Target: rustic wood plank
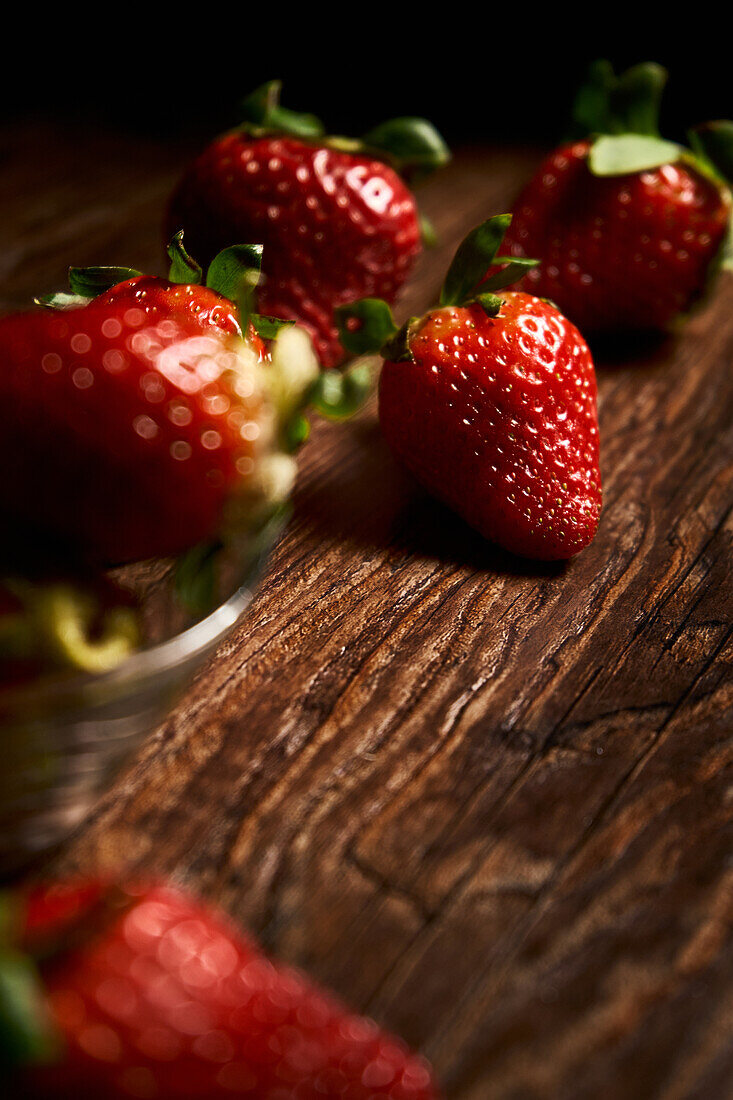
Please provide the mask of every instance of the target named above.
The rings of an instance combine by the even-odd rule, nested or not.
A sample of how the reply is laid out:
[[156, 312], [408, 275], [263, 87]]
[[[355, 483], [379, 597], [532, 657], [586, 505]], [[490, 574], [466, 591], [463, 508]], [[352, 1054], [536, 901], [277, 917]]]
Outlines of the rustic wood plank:
[[[732, 642], [733, 282], [730, 278], [676, 339], [598, 355], [605, 510], [595, 543], [567, 567], [523, 563], [491, 547], [423, 494], [392, 464], [370, 410], [350, 426], [318, 425], [304, 451], [293, 520], [270, 563], [256, 604], [169, 719], [112, 789], [61, 859], [65, 868], [129, 867], [169, 873], [223, 903], [281, 956], [306, 968], [427, 1052], [456, 1100], [580, 1097], [669, 1100], [728, 1097], [733, 1073], [733, 887]], [[50, 133], [41, 127], [1, 139], [6, 175], [0, 189], [9, 229], [0, 300], [7, 307], [58, 285], [68, 262], [126, 262], [158, 271], [160, 207], [187, 150], [113, 135]], [[473, 149], [423, 188], [423, 204], [438, 226], [443, 244], [421, 262], [403, 311], [421, 307], [433, 298], [449, 253], [466, 228], [506, 206], [535, 159], [531, 153]]]

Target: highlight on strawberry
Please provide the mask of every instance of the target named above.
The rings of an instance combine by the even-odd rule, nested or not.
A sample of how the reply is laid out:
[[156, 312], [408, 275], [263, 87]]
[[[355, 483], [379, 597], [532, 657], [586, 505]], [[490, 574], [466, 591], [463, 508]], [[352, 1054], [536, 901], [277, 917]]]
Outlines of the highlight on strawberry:
[[493, 217], [475, 229], [460, 246], [444, 280], [439, 306], [397, 328], [387, 303], [372, 298], [339, 309], [343, 344], [358, 355], [380, 349], [383, 361], [379, 385], [379, 414], [382, 431], [394, 454], [428, 490], [455, 510], [485, 537], [518, 554], [537, 559], [567, 559], [589, 545], [597, 530], [601, 507], [601, 490], [595, 372], [590, 352], [580, 332], [553, 304], [524, 292], [505, 289], [537, 262], [498, 252], [512, 219], [509, 214]]
[[513, 222], [506, 239], [511, 254], [537, 256], [541, 262], [523, 278], [522, 289], [549, 298], [586, 333], [663, 329], [700, 299], [719, 270], [733, 265], [730, 183], [733, 179], [733, 121], [714, 121], [690, 131], [688, 148], [660, 137], [658, 123], [660, 99], [668, 74], [656, 63], [639, 64], [617, 77], [607, 61], [593, 64], [587, 84], [578, 92], [573, 113], [575, 139], [558, 147], [542, 163], [515, 203]]
[[322, 122], [312, 115], [296, 113], [280, 105], [280, 81], [272, 81], [255, 90], [241, 103], [242, 126], [215, 139], [187, 170], [171, 198], [165, 222], [166, 239], [182, 228], [194, 253], [208, 261], [232, 240], [258, 240], [264, 244], [264, 280], [259, 300], [264, 312], [299, 323], [310, 333], [322, 366], [331, 368], [345, 358], [333, 317], [336, 306], [373, 294], [394, 302], [420, 250], [421, 224], [415, 198], [403, 177], [411, 179], [446, 164], [450, 155], [444, 141], [430, 123], [421, 118], [399, 118], [381, 124], [360, 139], [327, 136]]
[[[183, 604], [198, 615], [211, 608], [213, 558], [223, 543], [253, 544], [287, 500], [296, 474], [295, 450], [308, 434], [307, 407], [339, 420], [360, 406], [372, 383], [366, 365], [357, 363], [347, 371], [321, 372], [308, 335], [301, 327], [256, 312], [255, 303], [262, 253], [261, 245], [232, 245], [215, 256], [205, 275], [176, 235], [169, 247], [171, 267], [167, 280], [122, 267], [71, 268], [68, 291], [38, 300], [44, 307], [0, 319], [0, 393], [5, 417], [0, 452], [5, 474], [0, 492], [0, 503], [20, 542], [47, 546], [53, 572], [55, 547], [94, 576], [104, 567], [154, 558], [178, 557], [177, 588]], [[55, 660], [65, 652], [69, 667], [98, 672], [101, 656], [90, 652], [108, 634], [92, 615], [85, 647], [81, 645], [89, 600], [75, 587], [76, 644], [54, 647]], [[52, 641], [33, 627], [25, 637], [38, 643], [40, 666], [47, 667]], [[125, 627], [116, 646], [103, 646], [107, 661], [127, 655], [131, 633]], [[46, 596], [33, 604], [51, 607], [58, 594], [42, 575], [38, 581]]]
[[6, 897], [0, 960], [0, 1065], [15, 1096], [31, 1100], [46, 1097], [121, 1100], [147, 1097], [159, 1100], [217, 1100], [240, 1095], [259, 1100], [346, 1098], [353, 1100], [438, 1100], [439, 1091], [427, 1063], [370, 1021], [357, 1016], [302, 975], [269, 959], [227, 920], [181, 890], [160, 882], [131, 886], [93, 880], [69, 880], [40, 884], [25, 894]]

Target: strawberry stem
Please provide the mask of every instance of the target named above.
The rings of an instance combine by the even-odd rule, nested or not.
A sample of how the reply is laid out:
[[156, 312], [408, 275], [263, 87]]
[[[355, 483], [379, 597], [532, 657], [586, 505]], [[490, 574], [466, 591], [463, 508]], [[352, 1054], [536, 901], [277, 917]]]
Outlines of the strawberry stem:
[[638, 134], [648, 136], [659, 136], [659, 113], [662, 95], [667, 79], [667, 71], [661, 66], [652, 62], [639, 63], [617, 76], [610, 62], [600, 59], [591, 65], [586, 80], [577, 93], [572, 109], [573, 137], [585, 138], [592, 134]]
[[244, 124], [269, 132], [276, 132], [307, 139], [316, 139], [324, 136], [325, 130], [322, 121], [312, 114], [295, 112], [281, 106], [280, 97], [282, 82], [278, 80], [272, 80], [261, 85], [241, 102], [240, 107]]

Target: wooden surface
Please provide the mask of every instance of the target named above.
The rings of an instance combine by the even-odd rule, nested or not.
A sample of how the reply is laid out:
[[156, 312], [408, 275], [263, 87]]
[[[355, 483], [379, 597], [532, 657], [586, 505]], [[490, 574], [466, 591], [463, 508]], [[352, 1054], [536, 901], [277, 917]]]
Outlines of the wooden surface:
[[[733, 279], [729, 278], [677, 339], [598, 356], [605, 510], [595, 543], [567, 567], [537, 567], [494, 550], [414, 487], [394, 466], [379, 436], [373, 412], [346, 426], [318, 425], [304, 451], [293, 521], [275, 554], [253, 609], [62, 856], [64, 868], [130, 867], [166, 872], [222, 903], [282, 958], [298, 964], [419, 1047], [434, 1061], [450, 1100], [592, 1097], [596, 1100], [712, 1100], [733, 1095], [733, 832], [731, 570], [733, 419]], [[160, 271], [159, 221], [163, 200], [189, 151], [119, 135], [54, 132], [40, 125], [2, 136], [2, 307], [61, 285], [68, 262], [121, 262]], [[424, 187], [421, 200], [440, 230], [443, 246], [422, 260], [404, 309], [428, 304], [455, 243], [476, 221], [504, 209], [536, 158], [531, 154], [473, 150]]]

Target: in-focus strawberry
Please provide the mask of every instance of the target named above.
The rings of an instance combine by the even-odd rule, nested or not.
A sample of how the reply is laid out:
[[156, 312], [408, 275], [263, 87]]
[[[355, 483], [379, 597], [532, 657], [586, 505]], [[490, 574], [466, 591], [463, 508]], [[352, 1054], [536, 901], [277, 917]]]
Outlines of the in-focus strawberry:
[[[595, 373], [589, 349], [577, 329], [550, 303], [523, 292], [497, 292], [528, 270], [533, 261], [497, 255], [511, 215], [501, 215], [476, 228], [460, 246], [444, 282], [440, 307], [409, 321], [398, 332], [386, 304], [377, 300], [366, 300], [338, 311], [344, 344], [360, 354], [381, 347], [383, 362], [379, 387], [379, 412], [382, 431], [395, 454], [426, 488], [458, 512], [485, 537], [520, 555], [542, 559], [565, 559], [581, 551], [595, 536], [601, 507]], [[485, 271], [497, 269], [487, 281]]]
[[[43, 528], [75, 544], [81, 557], [106, 563], [177, 554], [202, 541], [216, 539], [229, 521], [288, 491], [293, 475], [293, 459], [282, 453], [288, 420], [294, 416], [319, 371], [307, 335], [300, 330], [284, 328], [273, 344], [271, 361], [263, 362], [263, 345], [256, 333], [245, 339], [228, 333], [231, 307], [219, 298], [225, 330], [208, 315], [203, 322], [195, 311], [166, 308], [178, 292], [159, 283], [152, 290], [159, 303], [148, 313], [137, 298], [137, 287], [123, 286], [79, 306], [15, 314], [0, 321], [0, 398], [5, 414], [0, 450], [3, 472], [0, 499], [7, 516]], [[231, 248], [227, 259], [237, 266]]]
[[733, 122], [714, 122], [690, 133], [691, 150], [658, 137], [658, 106], [667, 73], [655, 64], [638, 65], [617, 78], [608, 63], [599, 62], [592, 68], [589, 82], [578, 94], [574, 114], [578, 139], [560, 146], [545, 159], [516, 202], [505, 246], [514, 255], [539, 257], [541, 264], [527, 273], [521, 288], [551, 300], [586, 333], [663, 328], [701, 297], [717, 267], [729, 262], [727, 247], [732, 199], [727, 181], [733, 178]]
[[360, 141], [327, 137], [319, 119], [287, 110], [279, 105], [280, 82], [272, 82], [255, 91], [243, 104], [244, 125], [214, 140], [188, 169], [171, 199], [166, 219], [166, 237], [182, 229], [194, 253], [207, 261], [232, 240], [256, 240], [264, 243], [264, 280], [258, 296], [264, 312], [300, 323], [311, 334], [322, 365], [331, 368], [344, 358], [333, 316], [335, 306], [374, 294], [392, 302], [408, 276], [420, 247], [420, 225], [415, 198], [397, 171], [424, 171], [446, 163], [449, 153], [441, 137], [423, 118], [400, 118], [378, 126]]
[[[19, 976], [19, 955], [9, 958], [26, 999], [17, 1013], [6, 1011], [5, 1054], [16, 1066], [17, 1096], [127, 1100], [134, 1097], [162, 1100], [217, 1100], [238, 1095], [264, 1100], [436, 1100], [439, 1093], [426, 1063], [369, 1021], [355, 1016], [301, 975], [272, 962], [222, 918], [178, 890], [160, 884], [127, 891], [94, 882], [67, 882], [36, 888], [26, 901], [24, 947], [40, 957], [41, 988], [32, 986], [27, 972]], [[26, 1065], [35, 1057], [47, 1060], [35, 1069]]]

